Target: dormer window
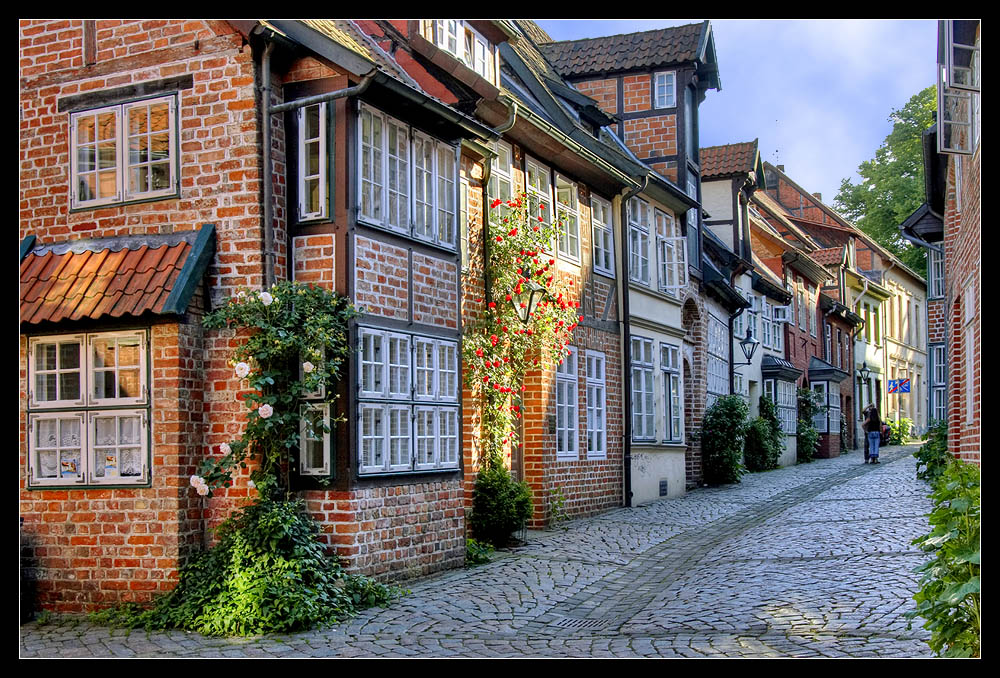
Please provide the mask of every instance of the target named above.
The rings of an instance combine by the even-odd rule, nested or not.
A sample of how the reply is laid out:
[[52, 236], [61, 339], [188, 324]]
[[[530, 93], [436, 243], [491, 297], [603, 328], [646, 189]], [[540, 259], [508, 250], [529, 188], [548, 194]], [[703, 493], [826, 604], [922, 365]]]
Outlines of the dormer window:
[[450, 54], [492, 84], [496, 85], [495, 64], [495, 46], [464, 20], [452, 19], [421, 21], [421, 34], [440, 49]]
[[671, 108], [676, 107], [676, 79], [675, 72], [662, 72], [654, 74], [654, 105], [656, 109]]

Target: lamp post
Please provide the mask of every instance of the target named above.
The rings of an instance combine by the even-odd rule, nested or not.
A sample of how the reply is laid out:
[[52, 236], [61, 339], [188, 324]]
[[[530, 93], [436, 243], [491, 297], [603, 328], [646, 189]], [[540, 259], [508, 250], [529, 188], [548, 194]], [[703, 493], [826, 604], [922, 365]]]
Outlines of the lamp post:
[[523, 325], [527, 325], [531, 317], [537, 308], [537, 305], [546, 294], [545, 288], [533, 281], [529, 280], [521, 284], [521, 292], [511, 296], [511, 303], [514, 307], [519, 319]]
[[752, 362], [752, 358], [760, 342], [753, 337], [750, 329], [748, 326], [745, 338], [740, 341], [739, 344], [747, 362], [743, 363], [734, 363], [734, 365], [750, 365]]

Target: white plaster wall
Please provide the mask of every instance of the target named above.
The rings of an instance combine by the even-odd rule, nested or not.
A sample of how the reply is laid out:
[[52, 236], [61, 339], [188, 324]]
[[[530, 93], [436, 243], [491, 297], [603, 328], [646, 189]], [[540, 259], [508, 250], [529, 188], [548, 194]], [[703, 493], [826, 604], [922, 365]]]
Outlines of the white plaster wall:
[[797, 450], [796, 446], [797, 440], [796, 436], [791, 436], [785, 435], [785, 449], [779, 456], [778, 463], [780, 468], [793, 465], [797, 462]]
[[732, 202], [733, 198], [731, 179], [727, 179], [702, 183], [702, 202], [704, 210], [709, 214], [711, 220], [733, 220]]
[[632, 451], [632, 505], [636, 506], [664, 498], [659, 495], [659, 484], [661, 479], [667, 479], [669, 499], [685, 495], [685, 455], [684, 448], [638, 448], [633, 444]]

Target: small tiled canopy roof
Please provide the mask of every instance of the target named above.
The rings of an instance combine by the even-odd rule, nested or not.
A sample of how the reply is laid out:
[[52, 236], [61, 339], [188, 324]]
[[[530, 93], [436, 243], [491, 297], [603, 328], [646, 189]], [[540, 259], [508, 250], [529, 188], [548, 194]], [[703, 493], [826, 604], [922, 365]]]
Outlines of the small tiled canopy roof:
[[580, 75], [651, 68], [668, 64], [676, 64], [693, 61], [698, 58], [700, 43], [704, 27], [702, 23], [627, 34], [541, 44], [539, 48], [556, 69], [565, 77]]
[[834, 247], [813, 251], [808, 255], [821, 265], [840, 264], [843, 258], [843, 247]]
[[142, 315], [146, 313], [163, 314], [184, 312], [212, 257], [215, 237], [214, 225], [205, 225], [199, 230], [172, 234], [84, 240], [34, 246], [23, 256], [20, 266], [20, 318], [24, 324]]
[[757, 158], [757, 141], [700, 148], [701, 172], [702, 178], [721, 177], [736, 174], [746, 174], [754, 170]]

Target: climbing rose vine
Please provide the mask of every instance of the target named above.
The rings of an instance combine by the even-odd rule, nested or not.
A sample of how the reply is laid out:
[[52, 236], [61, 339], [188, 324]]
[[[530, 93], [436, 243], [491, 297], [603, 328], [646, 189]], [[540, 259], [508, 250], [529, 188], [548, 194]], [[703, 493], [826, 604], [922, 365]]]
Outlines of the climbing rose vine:
[[[488, 297], [476, 301], [484, 305], [481, 313], [467, 325], [463, 345], [466, 384], [480, 400], [482, 409], [483, 458], [486, 466], [502, 463], [508, 446], [517, 444], [517, 422], [523, 415], [524, 377], [529, 370], [554, 369], [568, 354], [573, 331], [583, 319], [578, 301], [572, 301], [574, 281], [559, 272], [553, 251], [562, 219], [562, 214], [554, 226], [545, 222], [545, 205], [529, 205], [524, 194], [507, 202], [496, 200], [490, 205], [487, 223], [488, 253], [485, 270], [489, 285]], [[532, 282], [542, 288], [541, 300], [525, 324], [520, 319], [517, 311], [527, 312], [527, 298]]]

